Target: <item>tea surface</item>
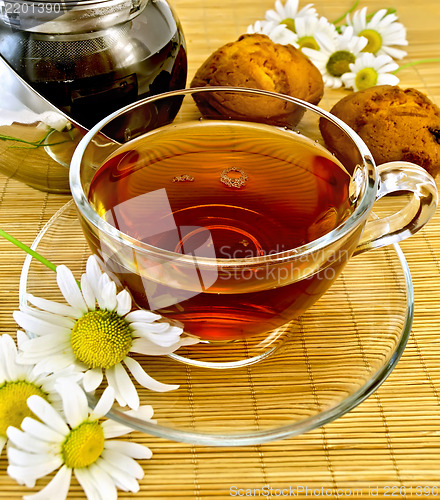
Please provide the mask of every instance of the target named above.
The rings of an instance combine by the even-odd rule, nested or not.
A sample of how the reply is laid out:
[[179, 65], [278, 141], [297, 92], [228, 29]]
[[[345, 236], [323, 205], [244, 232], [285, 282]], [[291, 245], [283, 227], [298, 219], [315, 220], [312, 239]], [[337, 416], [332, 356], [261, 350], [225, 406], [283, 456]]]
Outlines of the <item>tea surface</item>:
[[[122, 147], [99, 169], [91, 184], [89, 199], [102, 217], [126, 234], [155, 247], [174, 252], [220, 259], [241, 259], [284, 252], [312, 241], [338, 226], [351, 212], [348, 196], [349, 176], [338, 162], [320, 146], [295, 132], [242, 122], [208, 121], [172, 126], [154, 131]], [[211, 339], [240, 338], [281, 325], [303, 311], [311, 297], [301, 297], [307, 284], [303, 282], [281, 287], [258, 291], [258, 281], [250, 272], [248, 290], [244, 290], [242, 280], [239, 294], [232, 275], [227, 282], [203, 283], [203, 276], [199, 276], [203, 292], [188, 297], [183, 282], [172, 284], [161, 281], [160, 272], [154, 280], [155, 296], [172, 296], [176, 302], [159, 307], [146, 288], [146, 279], [125, 271], [119, 278], [128, 286], [141, 306], [162, 311], [165, 315], [182, 321], [190, 332]]]

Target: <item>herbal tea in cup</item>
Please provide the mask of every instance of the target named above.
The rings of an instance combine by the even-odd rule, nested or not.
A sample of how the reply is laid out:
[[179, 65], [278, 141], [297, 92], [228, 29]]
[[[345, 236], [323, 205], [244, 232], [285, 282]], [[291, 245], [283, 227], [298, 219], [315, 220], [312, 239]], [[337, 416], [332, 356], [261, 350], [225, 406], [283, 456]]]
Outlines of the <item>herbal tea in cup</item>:
[[[78, 208], [85, 235], [93, 251], [101, 256], [108, 268], [131, 293], [139, 306], [159, 313], [182, 324], [186, 332], [208, 341], [232, 341], [269, 332], [299, 316], [331, 286], [352, 254], [396, 241], [413, 233], [428, 221], [435, 209], [437, 193], [432, 178], [416, 165], [394, 163], [376, 169], [366, 146], [353, 131], [323, 110], [293, 98], [261, 91], [226, 88], [203, 88], [184, 90], [150, 98], [113, 114], [90, 131], [78, 146], [71, 167], [71, 190]], [[278, 117], [253, 116], [246, 119], [239, 113], [222, 115], [214, 105], [209, 113], [206, 104], [223, 102], [231, 95], [253, 100], [256, 110], [260, 99], [281, 101], [303, 115], [299, 123], [289, 123], [288, 114]], [[399, 189], [417, 193], [408, 204], [417, 204], [420, 210], [397, 214], [384, 221], [367, 222], [368, 215], [377, 197]], [[114, 140], [107, 133], [119, 123], [126, 123], [124, 117], [141, 105], [149, 121], [147, 133], [133, 137], [130, 130], [117, 131], [128, 139], [123, 144]], [[351, 139], [352, 148], [341, 153], [327, 151], [319, 134], [319, 120], [329, 120]], [[170, 123], [164, 110], [181, 103], [179, 115]], [[203, 110], [202, 118], [195, 103]]]

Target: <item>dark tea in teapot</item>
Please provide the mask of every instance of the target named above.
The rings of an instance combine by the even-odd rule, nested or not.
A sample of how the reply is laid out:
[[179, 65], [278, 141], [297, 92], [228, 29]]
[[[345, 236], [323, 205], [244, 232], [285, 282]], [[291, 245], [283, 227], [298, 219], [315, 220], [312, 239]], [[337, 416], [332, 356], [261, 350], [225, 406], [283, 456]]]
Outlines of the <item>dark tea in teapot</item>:
[[63, 13], [59, 13], [50, 20], [44, 19], [38, 22], [39, 10], [25, 8], [25, 1], [17, 15], [5, 9], [0, 16], [0, 53], [14, 70], [40, 94], [62, 111], [88, 129], [112, 111], [143, 97], [186, 87], [187, 62], [184, 38], [179, 22], [166, 1], [132, 0], [83, 2], [67, 1], [62, 3]]

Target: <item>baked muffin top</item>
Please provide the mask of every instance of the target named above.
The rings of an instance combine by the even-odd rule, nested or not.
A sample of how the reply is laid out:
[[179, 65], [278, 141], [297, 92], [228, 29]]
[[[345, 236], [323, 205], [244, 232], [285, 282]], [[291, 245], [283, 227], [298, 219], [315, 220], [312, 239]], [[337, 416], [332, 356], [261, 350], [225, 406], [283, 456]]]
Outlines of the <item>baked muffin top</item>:
[[[364, 141], [372, 154], [377, 165], [390, 161], [407, 161], [415, 163], [423, 167], [433, 176], [437, 175], [440, 170], [440, 109], [421, 92], [412, 88], [403, 89], [397, 86], [384, 85], [373, 87], [348, 95], [342, 99], [331, 109], [331, 113], [337, 116], [350, 126]], [[343, 151], [347, 146], [348, 139], [329, 123], [323, 120], [321, 124], [321, 132], [327, 146], [337, 154]]]
[[[215, 51], [201, 66], [196, 73], [191, 83], [191, 87], [212, 86], [231, 86], [252, 88], [265, 90], [288, 95], [307, 101], [314, 104], [318, 104], [324, 92], [324, 85], [320, 72], [307, 58], [301, 51], [290, 45], [283, 45], [275, 43], [266, 35], [258, 34], [246, 34], [239, 37], [237, 41], [228, 43]], [[231, 95], [231, 99], [227, 100], [217, 101], [211, 97], [210, 102], [206, 102], [202, 112], [207, 112], [253, 118], [257, 113], [266, 118], [270, 117], [287, 120], [289, 124], [294, 125], [301, 116], [301, 108], [292, 104], [287, 106], [286, 101], [260, 98], [257, 106], [254, 98], [248, 98], [243, 95]], [[199, 97], [199, 107], [203, 106]]]

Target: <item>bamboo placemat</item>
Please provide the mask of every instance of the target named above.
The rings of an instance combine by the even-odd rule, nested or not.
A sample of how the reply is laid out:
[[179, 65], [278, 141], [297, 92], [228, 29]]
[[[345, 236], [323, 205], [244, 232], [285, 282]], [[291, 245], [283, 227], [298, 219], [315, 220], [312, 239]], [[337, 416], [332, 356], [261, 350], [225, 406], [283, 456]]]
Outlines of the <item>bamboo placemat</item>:
[[[436, 498], [434, 487], [440, 487], [440, 288], [440, 216], [438, 212], [429, 225], [417, 235], [401, 244], [413, 277], [415, 297], [415, 315], [411, 336], [402, 358], [391, 375], [375, 394], [337, 421], [303, 435], [263, 445], [234, 448], [213, 448], [176, 443], [138, 433], [134, 434], [135, 439], [150, 446], [154, 454], [152, 459], [142, 463], [145, 473], [140, 492], [135, 495], [120, 492], [119, 498], [229, 498], [233, 487], [260, 489], [262, 499], [293, 495], [299, 486], [305, 489], [300, 498], [320, 497], [343, 498], [354, 496], [385, 498], [392, 495], [402, 498]], [[197, 68], [211, 52], [224, 43], [235, 40], [255, 20], [263, 18], [265, 10], [272, 7], [272, 0], [244, 0], [202, 1], [175, 0], [173, 4], [181, 20], [187, 39], [189, 59], [189, 80]], [[0, 177], [0, 226], [29, 245], [48, 219], [68, 200], [68, 196], [43, 193], [4, 177]], [[437, 0], [425, 0], [416, 4], [413, 0], [396, 0], [395, 4], [400, 18], [407, 28], [409, 42], [407, 62], [440, 55], [440, 5]], [[11, 312], [18, 307], [18, 282], [24, 256], [7, 242], [0, 240], [0, 333], [14, 333], [16, 329]], [[400, 71], [401, 86], [414, 87], [426, 93], [436, 104], [440, 106], [440, 64], [425, 64]], [[0, 459], [0, 498], [19, 498], [29, 491], [19, 486], [5, 474], [7, 463], [4, 453]], [[332, 20], [349, 7], [352, 2], [345, 0], [319, 0], [314, 3], [320, 14]], [[344, 91], [327, 91], [320, 105], [326, 109], [344, 95]], [[374, 0], [361, 0], [360, 6], [368, 6], [370, 12], [383, 7], [383, 2]], [[69, 498], [85, 498], [77, 482], [72, 482]], [[367, 291], [374, 301], [374, 290]], [[417, 490], [418, 485], [432, 490]]]

